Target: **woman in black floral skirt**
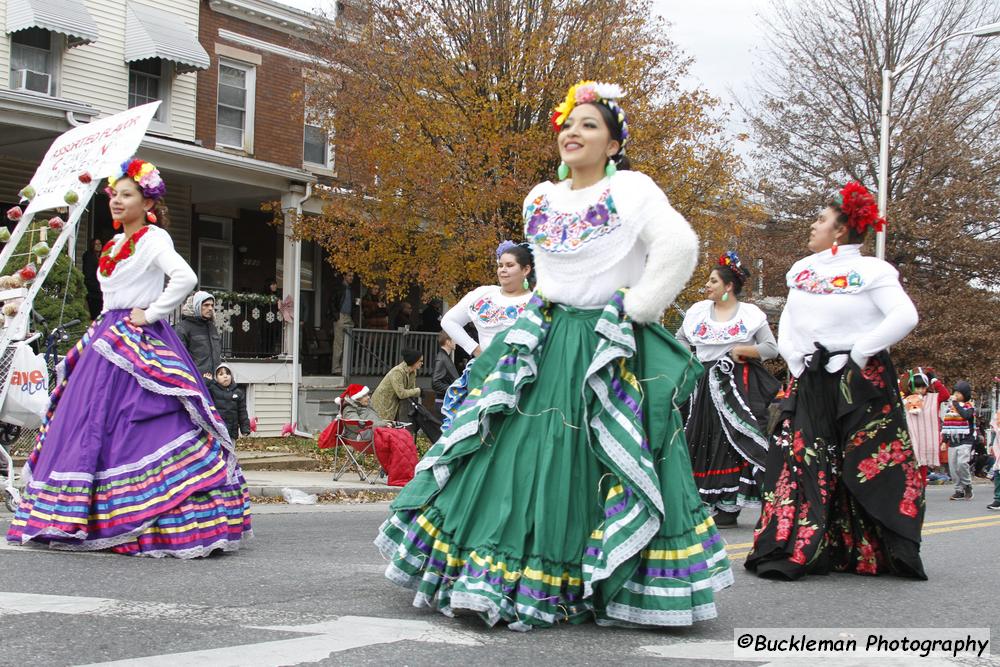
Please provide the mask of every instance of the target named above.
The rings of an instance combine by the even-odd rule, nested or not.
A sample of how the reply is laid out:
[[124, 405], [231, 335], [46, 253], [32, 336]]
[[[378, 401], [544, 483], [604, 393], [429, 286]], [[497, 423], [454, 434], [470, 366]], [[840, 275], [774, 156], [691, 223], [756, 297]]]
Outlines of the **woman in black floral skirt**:
[[796, 263], [787, 275], [789, 297], [779, 322], [778, 347], [795, 379], [788, 399], [783, 403], [780, 425], [768, 451], [761, 516], [754, 534], [754, 545], [745, 567], [763, 577], [797, 579], [808, 573], [825, 574], [831, 570], [873, 575], [886, 573], [926, 580], [919, 553], [924, 510], [924, 483], [911, 445], [888, 348], [906, 336], [917, 324], [917, 311], [899, 283], [898, 272], [886, 262], [859, 253], [867, 231], [883, 227], [872, 195], [859, 183], [850, 183], [829, 201], [811, 227], [808, 248], [814, 253]]

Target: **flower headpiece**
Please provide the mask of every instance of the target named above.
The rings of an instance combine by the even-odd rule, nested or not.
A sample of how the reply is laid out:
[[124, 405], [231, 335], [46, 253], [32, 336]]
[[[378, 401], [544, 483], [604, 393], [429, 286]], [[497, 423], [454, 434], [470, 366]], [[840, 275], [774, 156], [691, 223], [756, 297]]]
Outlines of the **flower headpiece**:
[[730, 250], [722, 254], [718, 260], [718, 265], [727, 267], [731, 269], [745, 281], [749, 277], [750, 273], [742, 264], [738, 254], [734, 251]]
[[108, 177], [108, 186], [112, 189], [118, 180], [126, 176], [132, 179], [137, 183], [144, 198], [159, 200], [165, 195], [166, 188], [158, 170], [153, 164], [137, 158], [131, 158], [123, 162], [118, 173]]
[[834, 201], [848, 218], [848, 226], [860, 234], [870, 227], [880, 233], [887, 222], [879, 216], [878, 208], [874, 197], [860, 182], [852, 181], [847, 184], [833, 197]]
[[561, 131], [564, 123], [574, 108], [578, 105], [590, 103], [599, 103], [611, 110], [621, 128], [621, 147], [618, 154], [623, 154], [629, 137], [629, 132], [626, 116], [618, 102], [624, 95], [622, 88], [616, 84], [587, 81], [582, 81], [570, 87], [563, 102], [558, 105], [551, 117], [552, 128], [557, 132]]
[[517, 246], [517, 244], [510, 240], [504, 240], [497, 246], [496, 251], [496, 258], [498, 262], [500, 258], [504, 253]]

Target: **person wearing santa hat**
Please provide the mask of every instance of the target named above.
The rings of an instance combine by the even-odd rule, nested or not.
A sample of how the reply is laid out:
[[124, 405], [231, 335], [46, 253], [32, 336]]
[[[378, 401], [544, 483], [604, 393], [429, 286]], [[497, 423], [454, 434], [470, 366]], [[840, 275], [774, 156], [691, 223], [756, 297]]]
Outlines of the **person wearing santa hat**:
[[382, 419], [375, 410], [369, 406], [371, 398], [370, 391], [367, 386], [358, 384], [350, 384], [335, 401], [340, 407], [340, 419], [347, 421], [372, 422], [374, 426], [366, 428], [357, 425], [345, 424], [344, 435], [350, 439], [355, 440], [372, 441], [374, 433], [373, 427], [389, 426], [390, 422]]

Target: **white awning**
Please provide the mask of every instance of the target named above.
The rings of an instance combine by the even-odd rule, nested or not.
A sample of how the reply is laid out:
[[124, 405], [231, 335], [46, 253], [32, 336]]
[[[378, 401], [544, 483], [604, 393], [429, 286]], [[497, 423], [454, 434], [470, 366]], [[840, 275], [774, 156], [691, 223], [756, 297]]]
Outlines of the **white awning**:
[[6, 32], [11, 33], [31, 28], [39, 28], [67, 36], [68, 47], [95, 42], [99, 36], [97, 25], [84, 4], [83, 0], [8, 0], [7, 7]]
[[210, 57], [198, 40], [195, 30], [187, 26], [179, 16], [163, 10], [143, 5], [128, 3], [126, 20], [125, 61], [131, 62], [155, 58], [174, 63], [176, 73], [183, 73], [207, 69], [211, 63]]

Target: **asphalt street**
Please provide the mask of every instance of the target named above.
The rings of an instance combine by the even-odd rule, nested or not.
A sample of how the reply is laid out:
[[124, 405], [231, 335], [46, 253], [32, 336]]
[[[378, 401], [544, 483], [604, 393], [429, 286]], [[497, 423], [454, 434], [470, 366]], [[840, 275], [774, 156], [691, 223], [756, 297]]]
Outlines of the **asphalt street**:
[[[476, 616], [452, 618], [411, 606], [411, 594], [383, 579], [384, 562], [370, 542], [386, 512], [386, 505], [261, 506], [256, 508], [254, 540], [240, 552], [196, 561], [144, 559], [105, 554], [71, 554], [4, 545], [0, 551], [0, 665], [228, 665], [255, 666], [309, 664], [330, 665], [553, 664], [664, 664], [696, 667], [767, 663], [734, 659], [733, 628], [944, 628], [990, 628], [993, 639], [1000, 636], [1000, 513], [986, 511], [988, 486], [977, 485], [977, 497], [972, 502], [949, 502], [950, 487], [929, 487], [923, 554], [929, 582], [838, 574], [790, 583], [761, 580], [746, 574], [741, 564], [752, 537], [752, 515], [742, 516], [740, 528], [724, 531], [734, 561], [735, 585], [719, 594], [719, 618], [689, 628], [641, 631], [602, 628], [589, 624], [522, 633], [484, 626]], [[1000, 650], [988, 660], [927, 658], [920, 665], [1000, 665]], [[912, 665], [916, 658], [873, 661], [824, 659], [824, 664]], [[0, 530], [5, 531], [11, 515], [0, 512]], [[773, 660], [774, 665], [809, 664], [802, 661]]]

